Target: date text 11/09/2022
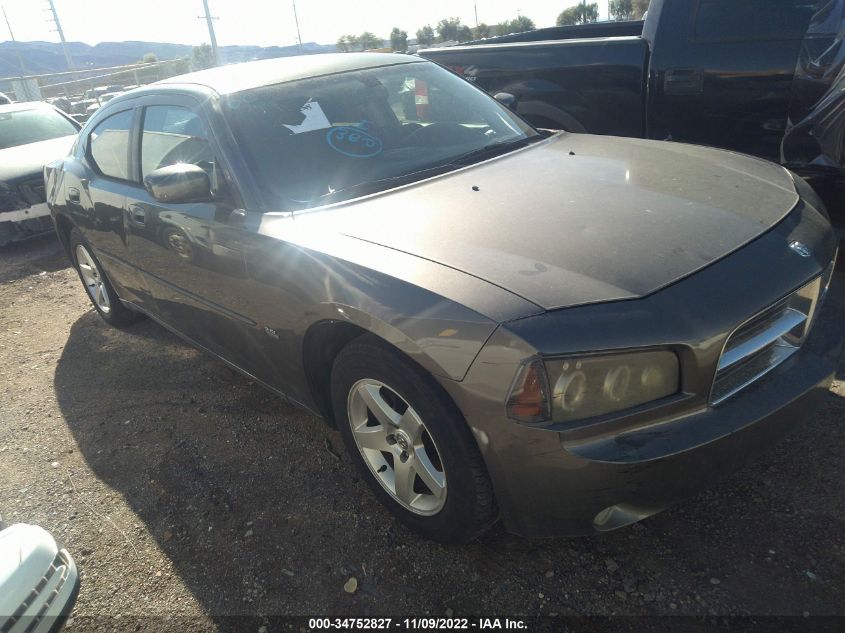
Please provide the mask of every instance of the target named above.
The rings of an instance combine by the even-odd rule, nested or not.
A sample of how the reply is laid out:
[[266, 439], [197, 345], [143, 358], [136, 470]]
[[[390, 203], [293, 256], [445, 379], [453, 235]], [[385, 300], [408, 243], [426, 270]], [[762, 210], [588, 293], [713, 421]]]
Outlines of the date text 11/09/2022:
[[387, 630], [391, 629], [410, 630], [517, 630], [528, 631], [527, 623], [522, 619], [500, 618], [407, 618], [400, 619], [388, 618], [311, 618], [308, 622], [308, 630]]

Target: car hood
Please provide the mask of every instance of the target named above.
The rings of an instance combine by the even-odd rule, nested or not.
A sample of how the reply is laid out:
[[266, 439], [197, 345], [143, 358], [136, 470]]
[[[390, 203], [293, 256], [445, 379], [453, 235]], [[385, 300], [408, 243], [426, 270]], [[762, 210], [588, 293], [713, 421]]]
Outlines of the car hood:
[[41, 174], [45, 164], [67, 155], [77, 135], [70, 135], [33, 143], [8, 148], [0, 150], [0, 181], [6, 182], [15, 180], [36, 174]]
[[772, 227], [793, 209], [799, 200], [790, 173], [775, 164], [724, 151], [680, 144], [585, 135], [563, 134], [513, 153], [419, 183], [354, 201], [296, 215], [294, 224], [340, 233], [443, 264], [495, 284], [547, 309], [641, 297], [674, 282], [730, 254]]

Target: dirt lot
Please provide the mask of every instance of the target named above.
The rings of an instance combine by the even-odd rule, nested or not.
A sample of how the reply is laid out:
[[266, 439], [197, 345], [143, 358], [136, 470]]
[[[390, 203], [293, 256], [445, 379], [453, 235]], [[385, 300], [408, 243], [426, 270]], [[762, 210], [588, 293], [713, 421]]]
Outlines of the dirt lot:
[[[28, 522], [45, 526], [78, 558], [84, 583], [69, 631], [96, 627], [157, 630], [162, 622], [132, 616], [168, 616], [181, 629], [262, 630], [225, 616], [240, 614], [437, 615], [546, 614], [845, 615], [845, 364], [818, 414], [779, 446], [711, 490], [637, 526], [593, 538], [530, 541], [509, 535], [499, 525], [479, 542], [463, 547], [446, 547], [423, 541], [397, 524], [360, 482], [335, 432], [192, 349], [149, 321], [118, 331], [100, 322], [53, 237], [0, 251], [0, 514], [7, 523]], [[826, 318], [839, 318], [845, 303], [845, 270], [841, 264]], [[353, 595], [342, 588], [353, 575], [360, 586]]]

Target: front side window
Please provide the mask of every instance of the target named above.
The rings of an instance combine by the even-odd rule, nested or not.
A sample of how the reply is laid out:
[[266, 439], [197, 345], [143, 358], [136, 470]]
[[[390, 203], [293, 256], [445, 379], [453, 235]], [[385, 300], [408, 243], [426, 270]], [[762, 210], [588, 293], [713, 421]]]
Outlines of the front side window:
[[108, 117], [99, 123], [91, 132], [89, 138], [90, 157], [101, 172], [107, 176], [124, 180], [129, 180], [128, 150], [129, 146], [129, 136], [133, 118], [133, 110], [126, 110]]
[[141, 145], [141, 157], [142, 177], [157, 169], [179, 163], [188, 163], [200, 166], [212, 176], [214, 165], [214, 155], [204, 125], [197, 114], [186, 108], [177, 106], [164, 105], [162, 106], [150, 106], [145, 109]]
[[66, 118], [51, 108], [45, 107], [32, 108], [0, 113], [0, 149], [8, 148], [77, 134], [77, 128]]
[[224, 97], [222, 107], [239, 144], [254, 171], [269, 207], [281, 210], [305, 208], [352, 198], [386, 188], [479, 159], [490, 157], [486, 152], [504, 151], [540, 137], [536, 131], [489, 96], [453, 74], [433, 64], [422, 62], [362, 70], [296, 81], [249, 90]]

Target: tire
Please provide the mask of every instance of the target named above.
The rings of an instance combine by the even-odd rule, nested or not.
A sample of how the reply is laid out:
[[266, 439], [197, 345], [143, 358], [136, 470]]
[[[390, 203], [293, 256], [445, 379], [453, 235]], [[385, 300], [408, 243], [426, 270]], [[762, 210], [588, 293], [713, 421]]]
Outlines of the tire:
[[123, 305], [90, 246], [84, 239], [81, 233], [76, 227], [70, 231], [69, 242], [73, 264], [76, 269], [87, 295], [93, 306], [102, 319], [111, 325], [118, 327], [122, 327], [132, 324], [144, 317], [140, 314], [130, 310]]
[[334, 361], [332, 372], [332, 403], [336, 421], [349, 453], [377, 498], [403, 523], [428, 538], [445, 543], [465, 543], [479, 536], [496, 521], [497, 511], [491, 483], [478, 448], [462, 414], [432, 376], [374, 336], [364, 335], [343, 348]]

